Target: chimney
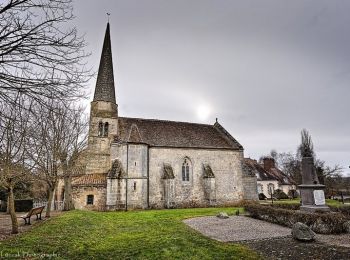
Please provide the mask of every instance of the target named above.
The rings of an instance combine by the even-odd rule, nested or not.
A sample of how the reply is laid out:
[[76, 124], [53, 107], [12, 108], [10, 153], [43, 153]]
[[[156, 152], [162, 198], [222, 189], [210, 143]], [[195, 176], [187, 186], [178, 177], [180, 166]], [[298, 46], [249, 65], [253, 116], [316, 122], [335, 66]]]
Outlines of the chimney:
[[268, 171], [272, 168], [275, 168], [275, 160], [273, 158], [269, 157], [265, 157], [263, 160], [263, 168], [267, 171]]

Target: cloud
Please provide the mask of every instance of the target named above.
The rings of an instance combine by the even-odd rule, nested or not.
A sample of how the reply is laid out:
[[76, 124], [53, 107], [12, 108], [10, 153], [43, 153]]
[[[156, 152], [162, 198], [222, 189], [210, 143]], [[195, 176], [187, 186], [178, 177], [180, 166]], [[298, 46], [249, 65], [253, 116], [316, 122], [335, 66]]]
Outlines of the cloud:
[[[317, 153], [329, 164], [349, 165], [349, 143], [350, 121], [347, 116], [350, 93], [350, 30], [349, 1], [303, 0], [288, 1], [270, 0], [212, 1], [208, 0], [176, 1], [153, 0], [147, 1], [96, 1], [76, 0], [75, 7], [78, 29], [85, 33], [93, 54], [89, 63], [97, 69], [106, 21], [105, 12], [111, 12], [111, 32], [117, 97], [119, 106], [119, 114], [126, 116], [192, 121], [197, 121], [196, 108], [202, 100], [211, 105], [211, 116], [205, 122], [214, 123], [216, 117], [244, 145], [246, 154], [257, 158], [274, 148], [280, 151], [294, 151], [298, 145], [300, 129], [307, 128], [313, 136]], [[91, 89], [96, 84], [92, 80]]]

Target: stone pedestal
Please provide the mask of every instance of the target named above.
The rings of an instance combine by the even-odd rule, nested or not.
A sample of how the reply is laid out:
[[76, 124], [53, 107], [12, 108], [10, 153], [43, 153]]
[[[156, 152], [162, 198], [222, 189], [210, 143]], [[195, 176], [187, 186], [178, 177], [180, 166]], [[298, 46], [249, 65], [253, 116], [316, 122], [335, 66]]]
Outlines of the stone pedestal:
[[298, 186], [301, 195], [302, 205], [300, 208], [301, 211], [313, 212], [318, 211], [330, 211], [329, 207], [326, 205], [324, 193], [325, 185], [320, 184], [315, 170], [313, 157], [302, 157], [302, 176], [303, 184]]
[[329, 207], [325, 204], [325, 199], [324, 192], [325, 186], [320, 184], [312, 185], [303, 184], [298, 186], [300, 190], [302, 201], [302, 205], [299, 210], [310, 212], [321, 211], [330, 211]]

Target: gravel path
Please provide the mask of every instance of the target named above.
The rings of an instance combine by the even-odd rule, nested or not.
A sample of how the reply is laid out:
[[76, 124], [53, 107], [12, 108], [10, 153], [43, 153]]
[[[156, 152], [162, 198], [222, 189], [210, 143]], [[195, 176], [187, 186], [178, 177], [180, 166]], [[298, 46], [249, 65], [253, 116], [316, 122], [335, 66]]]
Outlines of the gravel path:
[[231, 216], [227, 219], [220, 219], [216, 217], [202, 217], [184, 220], [185, 223], [202, 234], [214, 239], [224, 242], [234, 242], [243, 244], [258, 252], [264, 259], [273, 260], [271, 259], [282, 260], [289, 259], [307, 260], [311, 259], [316, 260], [346, 260], [350, 259], [350, 234], [330, 235], [324, 235], [316, 234], [316, 242], [308, 243], [301, 242], [294, 240], [291, 236], [291, 229], [274, 224], [244, 216]]
[[227, 219], [220, 219], [214, 216], [208, 217], [201, 217], [184, 220], [185, 223], [194, 229], [207, 236], [214, 239], [224, 242], [236, 241], [249, 240], [257, 240], [270, 238], [277, 237], [285, 237], [291, 235], [291, 229], [274, 224], [259, 220], [247, 217], [242, 216], [238, 216], [230, 217]]

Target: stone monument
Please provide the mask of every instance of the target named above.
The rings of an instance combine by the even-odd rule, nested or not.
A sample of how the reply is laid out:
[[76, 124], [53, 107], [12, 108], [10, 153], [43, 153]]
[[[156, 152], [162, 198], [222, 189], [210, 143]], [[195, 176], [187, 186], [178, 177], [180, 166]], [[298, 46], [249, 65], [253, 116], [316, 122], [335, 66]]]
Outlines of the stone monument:
[[319, 183], [318, 177], [315, 169], [314, 160], [314, 155], [312, 142], [310, 136], [306, 130], [303, 130], [301, 134], [302, 136], [302, 142], [300, 147], [300, 151], [302, 158], [301, 166], [302, 178], [302, 184], [298, 186], [301, 194], [302, 205], [300, 209], [302, 211], [312, 212], [319, 211], [330, 211], [329, 207], [326, 205], [324, 192], [325, 186]]

